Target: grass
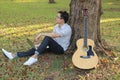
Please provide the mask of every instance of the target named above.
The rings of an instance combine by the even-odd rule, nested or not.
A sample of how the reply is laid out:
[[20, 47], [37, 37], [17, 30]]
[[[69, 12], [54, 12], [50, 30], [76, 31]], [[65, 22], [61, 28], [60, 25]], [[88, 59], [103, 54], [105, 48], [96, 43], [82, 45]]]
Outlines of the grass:
[[[120, 51], [120, 42], [119, 44], [120, 38], [120, 26], [120, 1], [118, 0], [103, 0], [103, 9], [104, 13], [101, 17], [101, 32], [102, 38], [106, 40], [110, 46], [112, 46], [113, 50], [118, 57], [116, 57], [116, 60], [109, 63], [107, 59], [105, 58], [100, 57], [100, 59], [103, 65], [98, 65], [98, 68], [94, 70], [88, 70], [86, 71], [82, 70], [78, 70], [74, 68], [72, 63], [71, 60], [71, 55], [66, 61], [66, 70], [63, 70], [64, 68], [63, 56], [51, 54], [45, 54], [39, 58], [39, 62], [35, 63], [32, 67], [23, 66], [23, 63], [29, 58], [21, 58], [10, 61], [2, 55], [2, 52], [0, 51], [0, 80], [43, 80], [47, 78], [50, 78], [56, 80], [75, 80], [73, 79], [87, 80], [85, 79], [92, 80], [119, 80], [120, 70], [118, 69], [120, 61], [119, 57]], [[29, 37], [32, 41], [33, 39], [37, 33], [42, 32], [48, 32], [52, 31], [53, 27], [55, 24], [55, 16], [58, 10], [65, 10], [69, 11], [69, 6], [70, 0], [55, 0], [57, 4], [49, 4], [47, 0], [7, 0], [0, 0], [0, 48], [4, 48], [8, 50], [8, 51], [12, 51], [13, 53], [17, 51], [23, 51], [29, 49], [30, 47], [26, 42], [26, 37]]]
[[[1, 17], [0, 15], [3, 24], [6, 23], [11, 24], [9, 23], [14, 23], [19, 25], [20, 24], [24, 24], [26, 23], [31, 24], [31, 23], [35, 24], [39, 22], [43, 23], [44, 22], [50, 22], [54, 21], [55, 16], [53, 15], [56, 15], [56, 11], [63, 9], [64, 10], [68, 10], [68, 7], [70, 6], [62, 6], [62, 5], [66, 4], [65, 5], [69, 3], [69, 0], [66, 0], [65, 2], [57, 0], [55, 1], [58, 3], [54, 4], [48, 4], [48, 0], [41, 0], [37, 1], [31, 0], [31, 2], [27, 1], [29, 2], [20, 2], [22, 1], [26, 1], [24, 0], [23, 0], [16, 2], [17, 0], [13, 1], [9, 2], [11, 1], [6, 2], [4, 1], [0, 3], [1, 7], [0, 6], [1, 11], [0, 9]], [[59, 6], [61, 6], [61, 7], [60, 9]]]
[[113, 0], [109, 0], [109, 2], [106, 0], [107, 1], [103, 1], [103, 9], [104, 13], [101, 18], [102, 18], [101, 21], [101, 30], [102, 38], [106, 39], [106, 40], [108, 43], [109, 44], [112, 46], [113, 46], [113, 48], [119, 52], [120, 52], [120, 47], [119, 44], [120, 46], [119, 40], [120, 42], [120, 36], [119, 38], [120, 35], [120, 31], [119, 33], [120, 28], [119, 25], [120, 27], [120, 6], [118, 6], [120, 1], [118, 0], [114, 0], [114, 3]]

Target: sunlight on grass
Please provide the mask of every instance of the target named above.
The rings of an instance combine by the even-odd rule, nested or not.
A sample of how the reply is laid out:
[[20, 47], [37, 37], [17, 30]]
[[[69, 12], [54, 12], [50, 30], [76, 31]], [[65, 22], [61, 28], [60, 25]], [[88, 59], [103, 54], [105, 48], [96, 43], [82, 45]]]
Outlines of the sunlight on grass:
[[37, 2], [39, 0], [14, 0], [14, 2], [22, 2], [20, 3], [29, 2]]
[[110, 2], [108, 3], [106, 3], [110, 5], [114, 3]]
[[104, 19], [100, 21], [101, 23], [106, 22], [117, 21], [119, 21], [120, 19], [120, 18], [110, 18], [108, 19]]
[[37, 34], [41, 32], [45, 32], [50, 31], [53, 29], [53, 24], [51, 23], [45, 23], [41, 24], [31, 25], [25, 26], [15, 27], [11, 27], [0, 29], [0, 34], [1, 32], [0, 36], [3, 37], [5, 36], [7, 38], [11, 37], [15, 37], [28, 36]]

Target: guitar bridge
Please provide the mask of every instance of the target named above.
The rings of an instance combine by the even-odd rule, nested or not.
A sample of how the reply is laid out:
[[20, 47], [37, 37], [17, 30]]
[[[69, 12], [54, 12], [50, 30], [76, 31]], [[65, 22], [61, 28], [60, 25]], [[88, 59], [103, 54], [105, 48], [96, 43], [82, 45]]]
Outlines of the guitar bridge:
[[94, 56], [80, 56], [80, 58], [88, 59]]

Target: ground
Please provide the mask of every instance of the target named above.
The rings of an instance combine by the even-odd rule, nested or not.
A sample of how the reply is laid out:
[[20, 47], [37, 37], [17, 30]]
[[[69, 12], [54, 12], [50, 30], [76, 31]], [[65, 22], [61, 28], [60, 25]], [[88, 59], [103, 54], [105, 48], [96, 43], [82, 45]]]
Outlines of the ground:
[[[12, 60], [8, 60], [7, 57], [6, 59], [0, 50], [0, 80], [119, 80], [120, 78], [120, 69], [119, 71], [120, 65], [120, 42], [119, 44], [120, 38], [120, 31], [119, 33], [120, 27], [120, 1], [118, 0], [102, 0], [104, 13], [101, 17], [101, 37], [107, 42], [114, 53], [115, 54], [115, 58], [109, 59], [109, 57], [105, 55], [99, 55], [99, 63], [95, 69], [88, 70], [84, 70], [78, 69], [74, 66], [71, 59], [72, 59], [72, 54], [62, 55], [56, 55], [52, 53], [48, 53], [41, 56], [39, 56], [39, 61], [33, 65], [29, 67], [27, 66], [23, 66], [23, 63], [30, 57], [24, 58], [20, 58]], [[5, 0], [0, 0], [0, 49], [4, 48], [9, 51], [14, 53], [18, 51], [24, 51], [30, 48], [31, 48], [26, 41], [26, 37], [30, 38], [32, 40], [34, 39], [35, 35], [39, 33], [40, 32], [48, 32], [52, 31], [53, 27], [55, 24], [55, 16], [58, 10], [65, 10], [69, 11], [69, 0], [54, 0], [57, 2], [54, 4], [48, 4], [48, 0], [29, 0], [28, 2], [25, 0], [12, 0], [3, 1]]]

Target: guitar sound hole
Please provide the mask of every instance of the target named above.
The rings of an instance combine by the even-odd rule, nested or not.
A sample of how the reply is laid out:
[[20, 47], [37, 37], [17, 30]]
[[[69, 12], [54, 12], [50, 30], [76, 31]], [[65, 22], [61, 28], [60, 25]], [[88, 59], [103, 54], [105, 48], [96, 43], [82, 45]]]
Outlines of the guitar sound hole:
[[87, 52], [89, 49], [89, 47], [85, 46], [83, 47], [83, 51]]
[[84, 51], [88, 52], [87, 53], [87, 55], [85, 56], [80, 56], [80, 58], [88, 59], [92, 57], [93, 55], [94, 57], [94, 54], [92, 50], [92, 46], [87, 46], [89, 47], [83, 47]]
[[89, 50], [87, 52], [87, 56], [94, 56], [94, 54], [92, 50], [92, 46], [89, 46]]

